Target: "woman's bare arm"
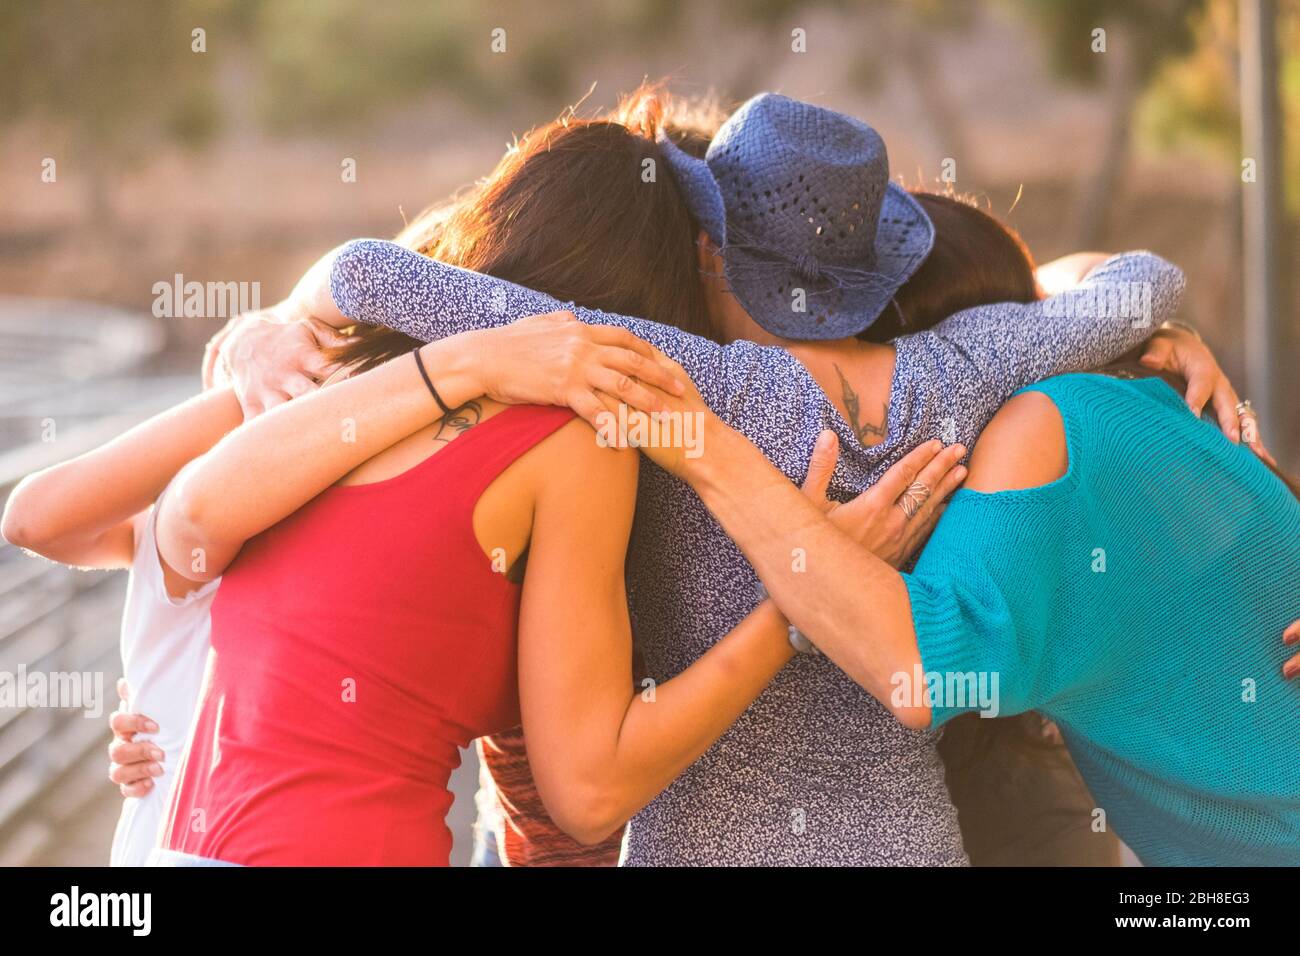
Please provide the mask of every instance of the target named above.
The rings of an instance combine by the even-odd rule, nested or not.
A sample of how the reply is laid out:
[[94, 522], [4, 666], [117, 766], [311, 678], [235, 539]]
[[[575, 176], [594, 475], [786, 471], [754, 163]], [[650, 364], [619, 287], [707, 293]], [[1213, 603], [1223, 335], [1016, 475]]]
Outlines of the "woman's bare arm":
[[682, 674], [658, 686], [633, 687], [631, 634], [624, 587], [624, 562], [636, 494], [636, 454], [597, 446], [592, 430], [577, 422], [556, 435], [550, 453], [567, 464], [563, 473], [574, 477], [548, 480], [539, 488], [521, 611], [519, 661], [521, 703], [531, 766], [543, 800], [556, 824], [582, 843], [599, 843], [645, 805], [725, 732], [792, 656], [787, 623], [767, 600]]
[[[182, 471], [160, 509], [157, 527], [159, 551], [166, 562], [187, 577], [207, 581], [219, 576], [249, 539], [282, 520], [372, 456], [442, 416], [411, 355], [401, 356], [374, 370], [274, 408], [236, 432]], [[600, 407], [594, 390], [609, 388], [631, 397], [645, 393], [645, 382], [679, 390], [676, 374], [660, 365], [652, 347], [619, 329], [591, 329], [563, 316], [538, 316], [509, 327], [459, 335], [420, 348], [428, 376], [450, 409], [484, 394], [503, 402]]]
[[3, 535], [10, 543], [64, 564], [92, 568], [117, 568], [129, 566], [134, 553], [133, 518], [149, 507], [184, 465], [205, 452], [244, 420], [240, 407], [229, 387], [207, 391], [140, 424], [101, 447], [26, 477], [7, 500], [3, 520]]

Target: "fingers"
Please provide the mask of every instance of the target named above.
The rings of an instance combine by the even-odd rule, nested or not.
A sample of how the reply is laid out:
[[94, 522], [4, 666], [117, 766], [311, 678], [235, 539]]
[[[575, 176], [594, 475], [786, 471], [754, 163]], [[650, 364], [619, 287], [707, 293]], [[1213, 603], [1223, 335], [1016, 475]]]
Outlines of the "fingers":
[[[114, 767], [134, 767], [140, 765], [161, 764], [165, 758], [164, 752], [152, 741], [126, 741], [115, 738], [108, 746], [108, 755]], [[130, 779], [113, 778], [116, 783], [131, 782], [139, 777], [126, 774]], [[110, 776], [112, 777], [114, 771], [111, 767]]]
[[360, 336], [346, 334], [333, 326], [316, 319], [310, 319], [307, 324], [319, 348], [337, 348], [352, 344], [360, 340]]
[[630, 375], [602, 366], [597, 366], [589, 370], [588, 379], [592, 388], [628, 405], [630, 409], [651, 413], [665, 411], [667, 407], [662, 392], [639, 381]]
[[128, 764], [110, 763], [109, 774], [110, 781], [120, 786], [136, 784], [155, 778], [162, 775], [163, 769], [160, 763], [151, 761], [142, 761]]
[[1276, 460], [1262, 443], [1259, 439], [1248, 443], [1248, 447], [1263, 461], [1275, 469], [1279, 467]]
[[1211, 394], [1211, 403], [1223, 434], [1236, 444], [1241, 438], [1240, 417], [1236, 409], [1240, 399], [1226, 376], [1220, 374]]
[[1148, 341], [1146, 349], [1139, 359], [1139, 363], [1154, 370], [1174, 371], [1172, 360], [1174, 349], [1174, 341], [1166, 335], [1156, 334]]
[[248, 396], [243, 406], [246, 420], [255, 417], [290, 400], [291, 396], [286, 392], [270, 388], [260, 389], [256, 394]]
[[324, 382], [338, 367], [337, 363], [331, 361], [322, 350], [307, 350], [302, 354], [301, 373], [318, 384]]
[[837, 463], [839, 451], [838, 438], [835, 432], [828, 429], [821, 432], [816, 441], [809, 463], [808, 471], [802, 486], [805, 495], [820, 506], [824, 506], [827, 498], [827, 491]]
[[293, 374], [288, 376], [281, 386], [287, 401], [298, 398], [317, 390], [319, 386], [316, 381], [304, 374]]
[[657, 361], [659, 354], [652, 344], [622, 328], [610, 326], [596, 326], [583, 326], [585, 333], [591, 341], [608, 346], [614, 346], [630, 350], [642, 355], [646, 358]]
[[201, 372], [201, 377], [204, 389], [212, 386], [215, 380], [216, 366], [219, 358], [221, 346], [236, 323], [241, 319], [238, 315], [229, 319], [218, 332], [211, 337], [205, 346]]
[[1188, 383], [1185, 399], [1188, 406], [1198, 417], [1212, 396], [1216, 387], [1223, 376], [1212, 354], [1206, 346], [1193, 336], [1179, 331], [1166, 329], [1151, 338], [1139, 362], [1146, 367], [1158, 370], [1172, 372], [1182, 376]]
[[[1283, 664], [1283, 678], [1289, 680], [1300, 676], [1300, 653], [1296, 653]], [[1300, 620], [1296, 620], [1283, 631], [1283, 643], [1288, 646], [1300, 645]]]
[[933, 439], [915, 448], [887, 470], [875, 486], [873, 490], [891, 503], [902, 495], [917, 477], [923, 468], [945, 449], [941, 440]]
[[[958, 464], [966, 454], [965, 446], [958, 443], [943, 448], [941, 452], [933, 457], [920, 471], [915, 480], [923, 484], [931, 493], [927, 501], [936, 499], [943, 500], [956, 486], [950, 479], [951, 474], [960, 469], [964, 478], [965, 469]], [[949, 492], [942, 494], [938, 493], [941, 487], [950, 487]]]
[[123, 712], [116, 712], [110, 716], [110, 727], [116, 736], [128, 740], [137, 733], [144, 733], [153, 734], [159, 731], [158, 725], [151, 719], [143, 714]]
[[959, 463], [966, 453], [964, 446], [956, 444], [946, 448], [922, 469], [916, 480], [929, 489], [930, 493], [915, 514], [908, 520], [904, 545], [904, 559], [910, 558], [929, 536], [946, 506], [946, 500], [956, 490], [967, 475], [967, 468]]
[[124, 677], [117, 679], [116, 688], [119, 698], [124, 702], [129, 701], [129, 696], [130, 692], [128, 683]]
[[691, 378], [682, 366], [650, 343], [625, 330], [606, 326], [585, 326], [590, 329], [594, 340], [609, 345], [616, 345], [633, 350], [651, 359], [666, 370], [677, 379], [684, 382]]
[[947, 498], [957, 490], [967, 473], [965, 466], [959, 465], [948, 470], [939, 480], [932, 493], [921, 506], [913, 517], [907, 521], [903, 558], [909, 559], [928, 538], [947, 506]]
[[595, 361], [599, 364], [654, 386], [672, 395], [683, 395], [686, 387], [668, 368], [656, 361], [653, 355], [647, 356], [642, 352], [621, 346], [601, 346], [595, 356]]
[[577, 415], [585, 421], [600, 435], [604, 435], [608, 428], [607, 421], [604, 416], [609, 414], [602, 403], [594, 392], [587, 390], [577, 390], [569, 398], [568, 405]]
[[1276, 469], [1278, 465], [1275, 459], [1263, 444], [1260, 432], [1258, 415], [1253, 410], [1244, 415], [1237, 413], [1237, 418], [1241, 428], [1240, 437], [1262, 461]]
[[595, 397], [601, 406], [601, 410], [597, 415], [597, 433], [608, 447], [623, 448], [629, 447], [626, 426], [634, 423], [639, 415], [645, 414], [629, 408], [625, 419], [621, 420], [618, 413], [620, 405], [627, 406], [616, 398], [604, 392], [596, 392]]
[[1212, 376], [1208, 376], [1199, 368], [1188, 369], [1188, 386], [1185, 398], [1187, 406], [1199, 417], [1213, 392], [1214, 380]]

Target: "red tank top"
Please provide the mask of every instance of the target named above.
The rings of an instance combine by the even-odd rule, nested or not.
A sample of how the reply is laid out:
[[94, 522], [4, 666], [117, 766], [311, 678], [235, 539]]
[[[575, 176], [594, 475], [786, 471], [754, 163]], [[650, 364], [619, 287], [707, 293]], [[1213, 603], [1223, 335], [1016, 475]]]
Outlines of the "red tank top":
[[493, 570], [472, 529], [473, 510], [482, 493], [512, 462], [574, 417], [568, 409], [523, 406], [499, 412], [406, 472], [372, 484], [331, 487], [290, 517], [249, 542], [224, 576], [212, 607], [212, 652], [189, 749], [177, 776], [163, 846], [202, 856], [249, 865], [447, 865], [452, 840], [444, 819], [452, 801], [447, 779], [459, 762], [458, 750], [477, 737], [519, 724], [516, 649], [520, 587]]

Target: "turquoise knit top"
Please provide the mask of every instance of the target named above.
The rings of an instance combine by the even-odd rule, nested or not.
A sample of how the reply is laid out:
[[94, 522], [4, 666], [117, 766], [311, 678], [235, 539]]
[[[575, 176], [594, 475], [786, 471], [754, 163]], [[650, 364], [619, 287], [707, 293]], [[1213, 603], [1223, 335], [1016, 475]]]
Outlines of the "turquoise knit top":
[[1057, 722], [1105, 820], [1147, 865], [1300, 865], [1300, 685], [1282, 679], [1283, 629], [1300, 616], [1300, 503], [1254, 455], [1191, 414], [1182, 399], [1159, 378], [1128, 380], [1073, 373], [1030, 386], [1053, 400], [1064, 421], [1070, 463], [1064, 476], [1042, 487], [993, 493], [957, 491], [912, 574], [905, 575], [924, 671], [918, 683], [930, 689], [935, 727], [961, 712], [997, 709], [1000, 716], [1035, 710]]

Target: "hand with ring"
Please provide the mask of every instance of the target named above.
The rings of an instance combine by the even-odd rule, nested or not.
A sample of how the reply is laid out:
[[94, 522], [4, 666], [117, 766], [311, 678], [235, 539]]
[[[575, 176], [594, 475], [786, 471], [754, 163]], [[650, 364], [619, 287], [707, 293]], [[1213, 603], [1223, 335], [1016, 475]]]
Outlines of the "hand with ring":
[[1260, 437], [1258, 414], [1248, 399], [1237, 402], [1235, 408], [1239, 423], [1241, 439], [1246, 444], [1256, 453], [1259, 458], [1276, 469], [1277, 463], [1273, 457], [1264, 446]]
[[944, 503], [965, 478], [967, 469], [958, 462], [967, 455], [964, 446], [957, 444], [946, 447], [936, 439], [919, 446], [895, 464], [870, 488], [848, 503], [828, 501], [826, 493], [838, 456], [838, 441], [833, 431], [820, 433], [803, 487], [805, 494], [823, 509], [835, 524], [894, 568], [901, 568], [923, 545], [944, 510]]

